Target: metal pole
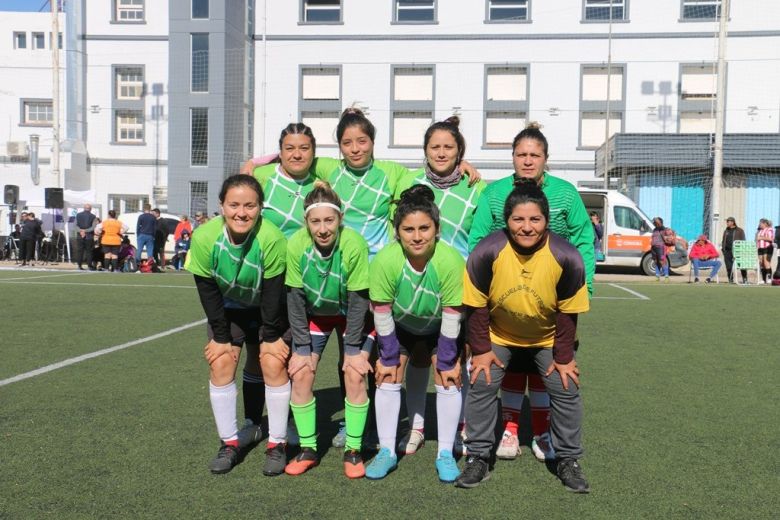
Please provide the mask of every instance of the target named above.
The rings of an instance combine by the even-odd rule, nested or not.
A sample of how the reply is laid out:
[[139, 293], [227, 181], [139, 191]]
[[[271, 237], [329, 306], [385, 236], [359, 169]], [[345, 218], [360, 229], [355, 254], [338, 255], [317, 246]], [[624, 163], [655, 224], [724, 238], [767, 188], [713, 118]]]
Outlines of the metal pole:
[[711, 195], [711, 214], [710, 237], [713, 241], [719, 240], [719, 219], [720, 193], [722, 181], [723, 149], [724, 117], [726, 85], [726, 63], [725, 58], [727, 38], [727, 25], [729, 9], [729, 0], [722, 0], [721, 5], [719, 28], [717, 74], [716, 107], [715, 135], [713, 165], [713, 171]]
[[50, 0], [52, 19], [51, 49], [52, 57], [52, 78], [53, 82], [52, 99], [53, 131], [53, 141], [52, 172], [56, 177], [56, 187], [62, 187], [60, 172], [60, 122], [59, 109], [60, 101], [59, 68], [59, 0]]
[[612, 18], [613, 10], [612, 0], [610, 0], [609, 5], [608, 41], [607, 74], [606, 99], [606, 112], [605, 133], [604, 156], [604, 189], [608, 191], [610, 178], [609, 171], [609, 156], [610, 148], [609, 144], [610, 134], [610, 108], [611, 86], [612, 45]]

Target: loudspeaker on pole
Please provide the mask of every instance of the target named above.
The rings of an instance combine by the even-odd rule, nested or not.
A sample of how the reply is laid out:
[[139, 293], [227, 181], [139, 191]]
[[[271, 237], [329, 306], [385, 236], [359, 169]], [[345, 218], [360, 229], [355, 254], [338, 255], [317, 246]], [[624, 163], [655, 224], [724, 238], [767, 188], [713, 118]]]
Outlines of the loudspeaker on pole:
[[49, 209], [63, 209], [64, 205], [63, 188], [45, 188], [45, 207]]
[[19, 186], [15, 185], [4, 185], [4, 204], [14, 205], [17, 203], [19, 196]]

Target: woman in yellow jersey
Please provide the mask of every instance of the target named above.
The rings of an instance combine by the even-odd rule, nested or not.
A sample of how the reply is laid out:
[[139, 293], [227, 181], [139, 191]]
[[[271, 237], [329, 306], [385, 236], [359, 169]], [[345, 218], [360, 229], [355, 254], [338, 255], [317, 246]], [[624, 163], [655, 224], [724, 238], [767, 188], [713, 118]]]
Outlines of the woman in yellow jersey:
[[483, 238], [468, 258], [463, 301], [468, 317], [468, 341], [472, 350], [471, 388], [466, 401], [466, 447], [468, 455], [463, 472], [456, 482], [458, 487], [473, 488], [490, 476], [490, 457], [493, 450], [497, 394], [506, 370], [516, 364], [535, 363], [551, 399], [551, 438], [556, 457], [558, 476], [568, 490], [581, 493], [590, 491], [577, 460], [582, 456], [581, 429], [583, 408], [579, 392], [579, 370], [574, 356], [578, 314], [589, 309], [584, 263], [576, 248], [548, 229], [550, 214], [548, 201], [540, 187], [533, 182], [522, 182], [509, 194], [504, 207], [505, 227]]

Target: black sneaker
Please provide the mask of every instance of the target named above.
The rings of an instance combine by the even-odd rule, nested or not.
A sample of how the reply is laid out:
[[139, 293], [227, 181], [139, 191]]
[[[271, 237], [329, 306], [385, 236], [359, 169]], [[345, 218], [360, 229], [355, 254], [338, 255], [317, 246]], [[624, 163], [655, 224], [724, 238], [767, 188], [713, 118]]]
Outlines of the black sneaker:
[[589, 493], [590, 489], [588, 484], [583, 474], [582, 469], [575, 459], [568, 458], [557, 461], [557, 475], [567, 490], [576, 493]]
[[227, 473], [232, 470], [237, 463], [239, 454], [237, 447], [223, 443], [216, 456], [209, 464], [209, 470], [214, 474], [222, 474]]
[[463, 488], [472, 488], [476, 487], [482, 482], [490, 478], [489, 462], [475, 455], [468, 455], [463, 470], [460, 475], [455, 481], [455, 486]]
[[265, 476], [276, 476], [284, 473], [286, 462], [286, 443], [278, 443], [273, 447], [266, 449], [266, 459], [262, 471]]

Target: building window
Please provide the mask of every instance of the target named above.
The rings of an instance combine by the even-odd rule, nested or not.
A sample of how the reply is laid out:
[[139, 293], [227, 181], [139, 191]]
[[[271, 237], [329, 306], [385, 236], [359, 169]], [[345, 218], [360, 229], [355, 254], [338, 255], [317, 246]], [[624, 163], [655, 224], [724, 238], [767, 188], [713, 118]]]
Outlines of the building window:
[[305, 23], [336, 23], [341, 22], [341, 0], [302, 0], [302, 12], [301, 21]]
[[713, 111], [680, 111], [679, 132], [682, 133], [714, 133], [715, 129], [715, 115]]
[[[596, 149], [604, 143], [608, 124], [609, 128], [609, 136], [622, 131], [625, 111], [625, 65], [612, 65], [608, 72], [607, 67], [602, 65], [587, 65], [582, 67], [581, 78], [579, 147], [589, 149]], [[609, 122], [607, 122], [607, 108], [609, 108]]]
[[341, 107], [341, 68], [337, 66], [302, 66], [300, 70], [300, 83], [299, 116], [302, 122], [311, 127], [318, 140], [318, 144], [329, 146], [335, 146], [335, 128], [337, 124]]
[[682, 66], [681, 71], [680, 95], [682, 100], [697, 100], [712, 101], [716, 98], [717, 78], [717, 64], [687, 64]]
[[132, 194], [108, 194], [108, 210], [114, 210], [119, 214], [137, 212], [141, 212], [144, 205], [149, 203], [149, 199], [148, 195]]
[[395, 0], [395, 4], [394, 21], [402, 23], [424, 23], [435, 22], [436, 0]]
[[115, 0], [116, 6], [115, 20], [122, 22], [138, 22], [144, 20], [144, 0]]
[[584, 21], [618, 21], [626, 19], [627, 9], [626, 8], [627, 0], [584, 0]]
[[432, 121], [434, 108], [434, 66], [395, 66], [392, 71], [391, 142], [393, 146], [407, 146], [420, 147], [422, 143], [422, 137], [425, 131]]
[[208, 108], [191, 108], [191, 166], [208, 166]]
[[122, 100], [137, 100], [142, 98], [144, 84], [143, 69], [138, 67], [124, 67], [115, 69], [116, 79], [115, 77], [116, 89], [116, 98]]
[[129, 143], [142, 143], [144, 140], [144, 120], [143, 111], [139, 110], [116, 110], [116, 142], [124, 144]]
[[191, 35], [192, 62], [191, 63], [191, 92], [208, 92], [209, 74], [209, 34], [196, 33]]
[[34, 126], [51, 126], [53, 121], [53, 106], [51, 100], [22, 100], [22, 124]]
[[41, 32], [33, 32], [32, 37], [33, 49], [46, 49], [45, 40], [45, 34]]
[[194, 216], [196, 212], [201, 212], [205, 215], [208, 215], [208, 182], [204, 181], [190, 181], [190, 201], [189, 214]]
[[13, 32], [14, 46], [15, 49], [27, 49], [27, 36], [26, 32]]
[[488, 16], [487, 20], [491, 22], [510, 22], [527, 21], [529, 18], [529, 0], [488, 0], [487, 5]]
[[721, 0], [682, 0], [682, 20], [714, 20], [719, 18], [721, 10]]
[[209, 0], [192, 0], [192, 19], [209, 19]]
[[489, 147], [510, 147], [514, 136], [526, 125], [528, 108], [528, 65], [503, 65], [499, 66], [487, 65], [485, 71], [484, 128], [484, 146]]

